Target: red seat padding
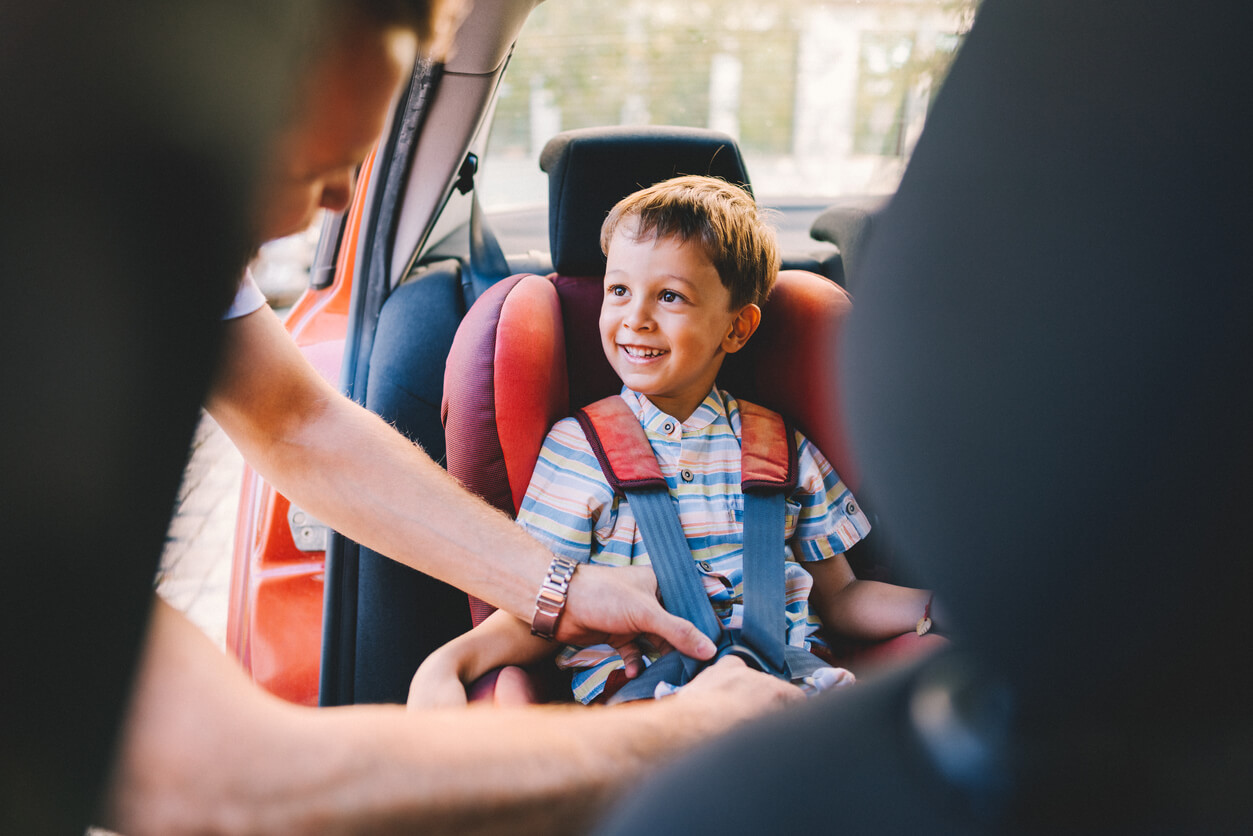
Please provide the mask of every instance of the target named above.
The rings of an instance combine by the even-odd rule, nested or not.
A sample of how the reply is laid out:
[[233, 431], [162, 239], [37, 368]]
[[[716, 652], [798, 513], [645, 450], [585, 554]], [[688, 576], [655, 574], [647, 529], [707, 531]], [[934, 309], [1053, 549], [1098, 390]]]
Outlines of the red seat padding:
[[[508, 514], [517, 514], [544, 439], [551, 425], [584, 405], [619, 391], [621, 384], [601, 349], [598, 320], [603, 288], [601, 279], [521, 274], [495, 284], [476, 301], [461, 324], [448, 357], [442, 411], [446, 431], [448, 471], [467, 487]], [[852, 304], [846, 292], [823, 277], [800, 271], [784, 271], [763, 310], [763, 324], [744, 350], [727, 358], [719, 384], [733, 393], [785, 414], [827, 455], [847, 482], [855, 477], [854, 466], [845, 441], [836, 380], [839, 329]], [[491, 609], [472, 601], [475, 624]]]
[[849, 486], [856, 488], [858, 473], [846, 438], [838, 378], [839, 334], [852, 305], [851, 297], [842, 288], [819, 275], [803, 271], [781, 271], [777, 284], [763, 308], [762, 322], [757, 332], [741, 351], [726, 358], [718, 384], [733, 394], [785, 414], [821, 450]]
[[442, 411], [448, 445], [448, 471], [491, 504], [511, 514], [516, 514], [546, 433], [553, 423], [567, 413], [568, 393], [565, 353], [565, 332], [554, 283], [540, 276], [521, 274], [501, 281], [484, 293], [469, 310], [454, 339], [447, 362]]

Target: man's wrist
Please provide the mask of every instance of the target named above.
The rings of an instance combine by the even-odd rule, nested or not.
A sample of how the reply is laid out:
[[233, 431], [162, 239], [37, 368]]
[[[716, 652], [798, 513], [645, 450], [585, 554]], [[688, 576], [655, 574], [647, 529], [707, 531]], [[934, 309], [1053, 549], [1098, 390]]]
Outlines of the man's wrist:
[[550, 564], [535, 601], [535, 610], [531, 623], [532, 634], [548, 640], [554, 640], [558, 620], [564, 611], [568, 598], [569, 584], [579, 564], [574, 560], [560, 556], [555, 556]]

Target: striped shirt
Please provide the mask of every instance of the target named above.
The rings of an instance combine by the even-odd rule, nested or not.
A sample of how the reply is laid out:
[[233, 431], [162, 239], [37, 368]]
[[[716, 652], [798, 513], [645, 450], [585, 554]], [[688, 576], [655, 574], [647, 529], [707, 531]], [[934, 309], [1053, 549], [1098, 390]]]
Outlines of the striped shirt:
[[[743, 498], [740, 488], [740, 416], [736, 399], [715, 388], [684, 423], [665, 414], [643, 396], [624, 387], [620, 395], [641, 421], [672, 495], [678, 499], [680, 521], [713, 607], [725, 628], [739, 629], [742, 617]], [[555, 553], [583, 562], [613, 566], [649, 564], [648, 554], [628, 502], [614, 496], [584, 434], [574, 418], [558, 421], [546, 438], [518, 517], [518, 523]], [[820, 625], [806, 605], [813, 579], [797, 562], [823, 560], [844, 552], [868, 533], [870, 524], [826, 458], [801, 433], [797, 433], [799, 475], [797, 491], [788, 498], [785, 527], [787, 643], [807, 649]], [[611, 646], [605, 644], [584, 648], [566, 647], [557, 655], [558, 666], [573, 670], [574, 697], [586, 703], [600, 695], [611, 672], [624, 664]]]

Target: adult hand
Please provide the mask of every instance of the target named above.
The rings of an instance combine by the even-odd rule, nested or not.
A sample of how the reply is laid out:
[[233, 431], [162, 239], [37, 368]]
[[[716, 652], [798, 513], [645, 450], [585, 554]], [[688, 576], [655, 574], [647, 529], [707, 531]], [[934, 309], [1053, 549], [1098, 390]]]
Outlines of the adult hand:
[[615, 568], [582, 564], [571, 581], [566, 608], [557, 624], [556, 639], [563, 643], [586, 646], [603, 642], [614, 646], [627, 664], [627, 676], [635, 676], [642, 668], [641, 655], [636, 639], [642, 637], [662, 652], [671, 648], [701, 660], [712, 658], [716, 650], [715, 644], [689, 622], [665, 611], [658, 599], [656, 579], [651, 569], [646, 567]]
[[786, 681], [750, 668], [738, 657], [728, 654], [703, 670], [671, 698], [678, 700], [699, 700], [719, 703], [718, 711], [728, 711], [735, 717], [741, 719], [757, 715], [805, 699], [806, 695], [800, 688]]

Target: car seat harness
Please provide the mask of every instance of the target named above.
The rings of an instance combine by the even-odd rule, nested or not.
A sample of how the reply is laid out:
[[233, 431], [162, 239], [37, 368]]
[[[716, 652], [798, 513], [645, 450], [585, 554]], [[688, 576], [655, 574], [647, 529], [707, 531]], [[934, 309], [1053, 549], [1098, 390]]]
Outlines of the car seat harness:
[[[744, 496], [743, 617], [740, 630], [724, 629], [706, 593], [678, 518], [677, 507], [642, 426], [628, 405], [616, 394], [586, 406], [575, 414], [613, 491], [629, 501], [656, 574], [663, 603], [669, 612], [689, 620], [719, 647], [714, 660], [728, 654], [740, 656], [750, 665], [775, 676], [799, 683], [827, 664], [802, 648], [787, 645], [784, 542], [786, 499], [797, 488], [797, 451], [793, 431], [781, 414], [739, 399], [741, 426], [741, 490]], [[610, 698], [610, 704], [653, 697], [661, 682], [677, 687], [691, 680], [707, 663], [673, 651], [662, 656]]]

